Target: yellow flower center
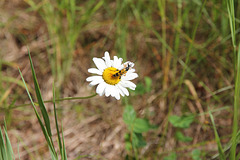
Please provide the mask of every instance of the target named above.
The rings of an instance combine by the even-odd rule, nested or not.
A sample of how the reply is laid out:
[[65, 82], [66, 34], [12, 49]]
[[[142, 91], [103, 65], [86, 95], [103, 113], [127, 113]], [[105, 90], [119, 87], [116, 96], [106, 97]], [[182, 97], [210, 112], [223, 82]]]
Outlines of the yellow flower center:
[[105, 82], [111, 85], [113, 85], [117, 84], [120, 80], [121, 76], [112, 76], [115, 75], [118, 71], [117, 69], [113, 67], [108, 67], [110, 68], [106, 68], [103, 73], [103, 75], [102, 75]]

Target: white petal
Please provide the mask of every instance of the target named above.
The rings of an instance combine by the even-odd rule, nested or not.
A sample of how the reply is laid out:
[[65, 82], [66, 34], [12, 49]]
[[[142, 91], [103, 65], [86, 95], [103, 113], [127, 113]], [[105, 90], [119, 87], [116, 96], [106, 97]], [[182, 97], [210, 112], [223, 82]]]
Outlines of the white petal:
[[126, 72], [128, 73], [124, 76], [122, 76], [122, 80], [132, 80], [138, 77], [138, 74], [136, 73], [130, 73]]
[[116, 61], [117, 57], [115, 55], [112, 61], [112, 66], [116, 68], [115, 65], [116, 65]]
[[88, 85], [93, 86], [94, 86], [100, 83], [104, 82], [105, 81], [101, 78], [97, 79], [95, 79]]
[[102, 72], [105, 71], [103, 70], [107, 68], [105, 63], [103, 59], [99, 58], [93, 58], [93, 60], [97, 68]]
[[90, 81], [97, 80], [101, 80], [102, 78], [102, 76], [91, 76], [89, 77], [85, 80], [89, 82]]
[[107, 84], [105, 90], [105, 95], [106, 97], [110, 96], [111, 92], [111, 85]]
[[119, 58], [116, 56], [114, 56], [113, 65], [114, 68], [120, 68], [121, 66], [121, 64], [122, 58], [117, 59]]
[[118, 88], [116, 87], [115, 99], [116, 98], [118, 101], [120, 98], [120, 96]]
[[103, 95], [106, 87], [106, 83], [104, 82], [103, 82], [99, 84], [96, 89], [96, 93], [98, 93], [101, 97]]
[[114, 68], [114, 61], [112, 60], [110, 60], [112, 68], [113, 66]]
[[115, 67], [116, 65], [116, 68], [121, 69], [121, 65], [123, 60], [124, 59], [120, 58], [117, 60]]
[[102, 75], [102, 72], [99, 70], [95, 68], [91, 68], [87, 70], [89, 71], [87, 72], [95, 74]]
[[124, 68], [125, 68], [123, 64], [122, 63], [118, 69], [120, 70]]
[[131, 73], [135, 72], [135, 69], [131, 68], [127, 73]]
[[120, 94], [120, 95], [124, 97], [125, 96], [123, 92], [119, 87], [119, 84], [116, 84], [118, 85], [114, 85], [117, 87]]
[[127, 89], [125, 88], [120, 84], [118, 86], [120, 90], [121, 88], [121, 90], [125, 95], [129, 96], [129, 93]]
[[113, 87], [113, 91], [112, 96], [116, 98], [118, 101], [120, 98], [120, 96], [118, 87], [114, 86]]
[[106, 50], [104, 57], [106, 64], [107, 67], [111, 67], [111, 63], [109, 54]]
[[113, 97], [115, 97], [116, 93], [117, 95], [117, 90], [115, 86], [111, 85], [111, 90], [110, 95]]
[[129, 61], [125, 62], [131, 66], [129, 67], [134, 67], [134, 63]]
[[125, 81], [123, 80], [120, 82], [123, 87], [125, 87], [129, 88], [133, 90], [135, 90], [136, 86], [133, 82], [129, 81]]

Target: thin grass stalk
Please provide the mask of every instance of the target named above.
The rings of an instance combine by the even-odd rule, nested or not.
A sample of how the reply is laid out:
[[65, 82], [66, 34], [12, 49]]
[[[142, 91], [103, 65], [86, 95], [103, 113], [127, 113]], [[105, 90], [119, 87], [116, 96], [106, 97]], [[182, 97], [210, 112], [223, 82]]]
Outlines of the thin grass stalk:
[[231, 160], [235, 160], [236, 158], [236, 151], [237, 141], [236, 143], [237, 137], [238, 126], [239, 116], [239, 98], [240, 94], [239, 90], [240, 84], [240, 54], [240, 50], [238, 50], [238, 54], [236, 54], [236, 42], [235, 23], [235, 15], [234, 0], [226, 0], [227, 2], [227, 8], [229, 17], [229, 21], [231, 32], [233, 49], [234, 59], [234, 74], [235, 82], [234, 101], [233, 117], [232, 136], [232, 140], [231, 138], [232, 144], [230, 152], [230, 158]]
[[[55, 102], [59, 102], [67, 100], [75, 100], [84, 99], [88, 99], [94, 97], [98, 95], [97, 93], [94, 94], [89, 96], [83, 97], [67, 97], [63, 98], [55, 99]], [[13, 109], [26, 106], [32, 105], [32, 103], [27, 103], [29, 104], [23, 104], [11, 107], [11, 109]], [[42, 102], [46, 103], [51, 103], [54, 101], [52, 100], [47, 100]], [[34, 102], [35, 105], [40, 105], [36, 102]]]
[[213, 116], [210, 110], [209, 112], [210, 118], [213, 126], [215, 137], [217, 143], [219, 155], [220, 155], [220, 160], [226, 160], [226, 157], [225, 157], [223, 149], [221, 143], [218, 133], [216, 127]]
[[[165, 12], [166, 2], [165, 0], [160, 0], [156, 1], [158, 2], [159, 13], [161, 17], [162, 22], [161, 23], [162, 27], [161, 25], [162, 32], [162, 36], [163, 42], [164, 40], [167, 44], [166, 37], [166, 16]], [[167, 50], [164, 44], [162, 47], [162, 54], [163, 60], [162, 67], [164, 71], [163, 84], [163, 90], [166, 90], [167, 88], [168, 76], [168, 72], [170, 63], [168, 63], [169, 61], [167, 53]]]
[[[53, 99], [54, 111], [55, 121], [57, 133], [58, 139], [58, 144], [60, 152], [61, 153], [62, 153], [62, 144], [59, 130], [57, 116], [56, 109], [56, 105], [55, 101], [56, 103], [55, 98], [55, 87], [53, 83], [53, 90], [52, 88], [53, 92]], [[61, 155], [62, 160], [63, 159], [62, 154]]]
[[[239, 104], [240, 90], [240, 48], [238, 50], [237, 59], [237, 66], [235, 83], [234, 100], [234, 111], [233, 123], [232, 140], [232, 145], [230, 153], [230, 158], [231, 160], [235, 160], [236, 154], [237, 138], [238, 127], [239, 115], [239, 108], [240, 102]], [[240, 46], [240, 44], [239, 43], [239, 48]]]
[[[234, 72], [236, 75], [236, 64], [237, 66], [236, 57], [237, 59], [236, 54], [236, 34], [235, 15], [234, 0], [226, 0], [227, 2], [227, 7], [229, 19], [229, 23], [231, 31], [231, 35], [233, 48], [234, 56]], [[236, 76], [235, 77], [236, 79]]]
[[226, 0], [227, 2], [227, 7], [229, 18], [229, 22], [231, 31], [232, 39], [232, 43], [235, 50], [236, 48], [236, 38], [235, 34], [236, 30], [235, 25], [235, 11], [234, 4], [234, 0]]
[[[181, 29], [182, 27], [182, 0], [178, 0], [177, 3], [177, 27]], [[175, 39], [174, 52], [176, 55], [177, 56], [179, 48], [180, 42], [180, 32], [177, 31]], [[177, 60], [175, 57], [173, 60], [173, 66], [174, 64], [173, 68], [174, 76], [176, 75], [177, 67]], [[175, 80], [175, 77], [174, 78]]]
[[[67, 160], [67, 157], [65, 144], [64, 140], [63, 127], [62, 128], [62, 144], [63, 146], [62, 153], [61, 153], [63, 157], [63, 160]], [[62, 124], [62, 126], [63, 126], [63, 125]]]

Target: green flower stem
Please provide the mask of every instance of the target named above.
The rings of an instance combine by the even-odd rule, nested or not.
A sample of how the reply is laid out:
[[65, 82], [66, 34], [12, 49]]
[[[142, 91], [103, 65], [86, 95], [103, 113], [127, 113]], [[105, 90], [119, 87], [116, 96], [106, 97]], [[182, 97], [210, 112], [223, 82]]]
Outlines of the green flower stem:
[[[83, 97], [68, 97], [57, 99], [55, 99], [56, 102], [68, 100], [72, 100], [83, 99], [88, 99], [96, 96], [98, 94], [96, 93], [94, 94], [89, 96]], [[48, 103], [53, 102], [53, 100], [52, 100], [48, 100], [43, 102]]]
[[[68, 97], [57, 99], [55, 99], [55, 102], [58, 102], [68, 100], [73, 100], [84, 99], [88, 99], [96, 96], [98, 94], [96, 93], [94, 94], [89, 96], [83, 97]], [[26, 104], [24, 104], [11, 107], [10, 109], [13, 109], [26, 106], [33, 105], [30, 103]], [[44, 103], [51, 103], [54, 101], [52, 100], [46, 100], [48, 101], [44, 101]], [[33, 103], [36, 105], [38, 105], [38, 103], [36, 102]]]

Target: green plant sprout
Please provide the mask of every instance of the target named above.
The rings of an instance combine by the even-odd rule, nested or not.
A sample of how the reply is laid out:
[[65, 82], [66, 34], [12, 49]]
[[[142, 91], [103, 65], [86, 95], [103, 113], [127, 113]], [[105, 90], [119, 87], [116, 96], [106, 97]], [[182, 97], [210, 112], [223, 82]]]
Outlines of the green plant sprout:
[[154, 125], [151, 125], [147, 119], [145, 119], [137, 118], [136, 113], [132, 105], [127, 105], [124, 110], [123, 117], [124, 122], [127, 126], [129, 133], [125, 135], [125, 142], [126, 150], [132, 150], [136, 159], [138, 159], [138, 153], [137, 149], [145, 146], [146, 144], [146, 143], [143, 137], [142, 133], [147, 132], [152, 129], [156, 129], [158, 127]]

